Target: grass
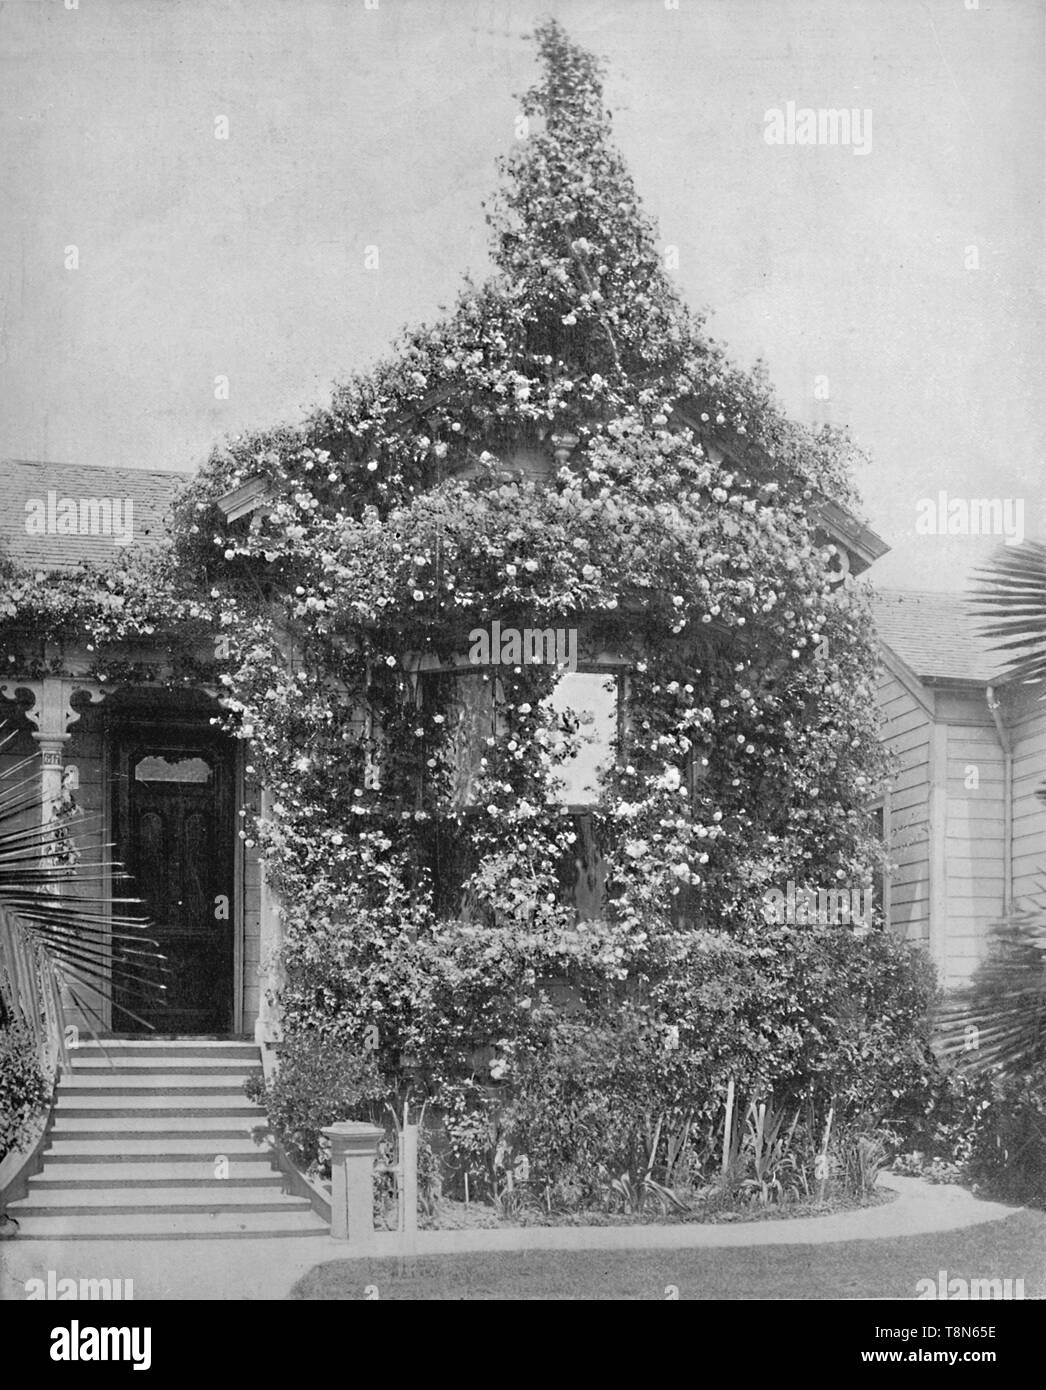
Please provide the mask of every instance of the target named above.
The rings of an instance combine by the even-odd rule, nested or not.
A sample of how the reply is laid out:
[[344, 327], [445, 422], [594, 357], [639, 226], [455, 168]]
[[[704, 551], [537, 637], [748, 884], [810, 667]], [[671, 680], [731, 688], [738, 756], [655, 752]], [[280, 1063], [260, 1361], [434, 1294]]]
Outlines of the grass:
[[1006, 1219], [962, 1230], [931, 1235], [815, 1245], [654, 1251], [533, 1251], [418, 1257], [413, 1270], [397, 1259], [336, 1261], [316, 1266], [296, 1284], [289, 1297], [307, 1300], [346, 1300], [378, 1297], [385, 1301], [480, 1300], [663, 1300], [675, 1287], [681, 1300], [796, 1300], [915, 1299], [917, 1282], [947, 1269], [949, 1277], [1023, 1279], [1026, 1299], [1046, 1297], [1046, 1212], [1018, 1212]]

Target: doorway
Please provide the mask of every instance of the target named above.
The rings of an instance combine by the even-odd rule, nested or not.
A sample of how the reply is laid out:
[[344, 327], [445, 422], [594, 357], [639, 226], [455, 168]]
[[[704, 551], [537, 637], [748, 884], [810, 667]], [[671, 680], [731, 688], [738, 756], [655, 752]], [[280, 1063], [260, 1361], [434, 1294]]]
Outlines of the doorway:
[[165, 991], [141, 993], [132, 984], [113, 980], [113, 1028], [118, 1034], [144, 1030], [180, 1035], [229, 1034], [234, 1020], [235, 916], [233, 898], [235, 850], [234, 789], [235, 761], [230, 741], [202, 721], [122, 721], [111, 729], [112, 821], [115, 856], [132, 878], [114, 886], [117, 894], [140, 898], [141, 906], [132, 910], [150, 918], [150, 934], [166, 958]]

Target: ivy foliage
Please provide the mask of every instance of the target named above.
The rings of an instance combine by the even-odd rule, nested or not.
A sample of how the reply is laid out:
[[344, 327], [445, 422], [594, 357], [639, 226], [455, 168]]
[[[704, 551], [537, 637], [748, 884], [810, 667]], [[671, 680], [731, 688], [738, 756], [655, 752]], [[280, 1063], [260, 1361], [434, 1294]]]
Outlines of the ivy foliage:
[[[286, 1030], [373, 1046], [390, 1089], [421, 1085], [467, 1128], [490, 1102], [489, 1089], [548, 1036], [547, 982], [567, 978], [592, 1017], [611, 1017], [626, 997], [654, 1038], [694, 1033], [689, 981], [705, 933], [752, 941], [767, 886], [866, 884], [877, 856], [864, 812], [879, 776], [872, 623], [858, 587], [831, 584], [815, 510], [824, 497], [852, 505], [849, 441], [787, 421], [760, 371], [740, 371], [683, 303], [664, 270], [657, 237], [614, 142], [598, 63], [550, 20], [535, 32], [542, 75], [522, 100], [530, 133], [501, 164], [500, 189], [488, 209], [493, 270], [435, 324], [406, 332], [390, 359], [349, 380], [303, 422], [230, 440], [216, 450], [182, 499], [170, 546], [143, 566], [84, 581], [9, 580], [0, 593], [6, 623], [46, 622], [49, 633], [88, 628], [102, 665], [139, 635], [191, 649], [206, 635], [231, 730], [251, 744], [251, 770], [270, 790], [266, 813], [246, 833], [257, 838], [283, 902], [282, 1005]], [[580, 923], [562, 881], [579, 852], [579, 823], [556, 803], [557, 780], [572, 738], [547, 703], [558, 674], [546, 665], [488, 671], [493, 727], [468, 807], [455, 796], [461, 751], [454, 739], [454, 682], [428, 679], [425, 670], [463, 658], [470, 632], [496, 621], [518, 628], [576, 627], [585, 658], [612, 652], [622, 668], [623, 733], [590, 822], [606, 868], [601, 910]], [[250, 484], [266, 498], [251, 522], [228, 523], [217, 499]], [[784, 971], [787, 932], [766, 946]]]

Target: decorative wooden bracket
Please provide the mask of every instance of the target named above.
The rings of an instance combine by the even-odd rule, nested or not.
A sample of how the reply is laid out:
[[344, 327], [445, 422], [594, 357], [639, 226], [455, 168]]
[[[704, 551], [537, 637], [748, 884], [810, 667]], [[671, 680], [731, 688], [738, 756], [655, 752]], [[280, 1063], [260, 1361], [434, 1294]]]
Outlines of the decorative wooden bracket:
[[19, 690], [28, 690], [33, 696], [33, 705], [24, 708], [25, 716], [34, 727], [33, 737], [39, 745], [41, 754], [42, 821], [46, 825], [52, 817], [54, 807], [60, 803], [63, 794], [64, 750], [71, 737], [68, 727], [79, 719], [81, 711], [73, 708], [72, 699], [79, 694], [86, 694], [92, 704], [100, 702], [108, 692], [98, 683], [75, 677], [46, 676], [39, 679], [14, 680], [0, 685], [0, 694], [14, 698]]

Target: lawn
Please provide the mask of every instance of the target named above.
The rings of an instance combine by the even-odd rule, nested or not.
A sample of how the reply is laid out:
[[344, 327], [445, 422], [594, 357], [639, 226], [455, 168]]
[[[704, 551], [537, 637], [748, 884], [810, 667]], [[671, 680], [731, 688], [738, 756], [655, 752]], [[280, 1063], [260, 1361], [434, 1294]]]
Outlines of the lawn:
[[949, 1278], [1023, 1278], [1026, 1299], [1046, 1297], [1046, 1213], [1018, 1212], [1005, 1220], [941, 1234], [817, 1245], [652, 1251], [529, 1251], [418, 1257], [413, 1273], [396, 1260], [336, 1261], [316, 1266], [292, 1289], [291, 1298], [313, 1300], [378, 1298], [382, 1300], [623, 1300], [666, 1299], [676, 1289], [681, 1300], [776, 1300], [915, 1299], [917, 1282], [947, 1270]]

